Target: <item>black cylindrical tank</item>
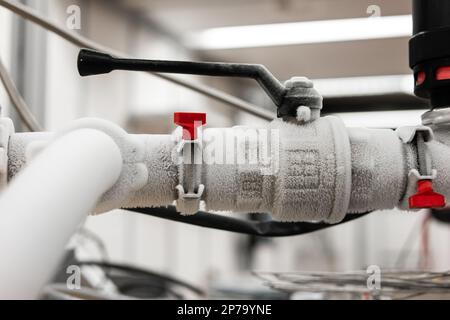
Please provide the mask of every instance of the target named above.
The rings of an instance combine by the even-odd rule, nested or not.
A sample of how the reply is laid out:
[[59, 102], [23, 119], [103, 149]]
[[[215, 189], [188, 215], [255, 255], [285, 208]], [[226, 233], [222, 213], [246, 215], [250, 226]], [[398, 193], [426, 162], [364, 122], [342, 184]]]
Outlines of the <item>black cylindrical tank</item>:
[[450, 0], [413, 0], [413, 36], [410, 41], [410, 67], [413, 69], [415, 77], [415, 94], [420, 97], [429, 99], [432, 107], [437, 108], [450, 107]]

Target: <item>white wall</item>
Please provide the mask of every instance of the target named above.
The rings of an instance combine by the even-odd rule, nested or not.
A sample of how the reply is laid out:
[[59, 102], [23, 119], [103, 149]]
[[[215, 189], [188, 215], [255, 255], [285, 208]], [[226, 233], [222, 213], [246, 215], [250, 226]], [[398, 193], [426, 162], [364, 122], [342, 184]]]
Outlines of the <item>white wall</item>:
[[[4, 65], [9, 68], [10, 64], [11, 36], [11, 14], [6, 10], [0, 7], [0, 57]], [[6, 115], [8, 111], [9, 103], [6, 93], [2, 87], [0, 90], [0, 104], [3, 108], [3, 114]]]

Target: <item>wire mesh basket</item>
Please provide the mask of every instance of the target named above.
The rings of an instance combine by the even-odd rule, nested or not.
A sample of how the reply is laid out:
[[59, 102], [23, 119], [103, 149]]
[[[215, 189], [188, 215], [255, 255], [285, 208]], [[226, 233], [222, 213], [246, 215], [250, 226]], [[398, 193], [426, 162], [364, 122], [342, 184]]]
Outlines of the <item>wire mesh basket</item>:
[[256, 276], [263, 280], [264, 284], [276, 290], [289, 293], [292, 299], [360, 299], [365, 300], [380, 299], [450, 299], [450, 271], [444, 272], [409, 271], [383, 271], [380, 275], [380, 284], [375, 288], [369, 283], [371, 274], [365, 271], [347, 272], [294, 272], [282, 273], [260, 272], [255, 273]]

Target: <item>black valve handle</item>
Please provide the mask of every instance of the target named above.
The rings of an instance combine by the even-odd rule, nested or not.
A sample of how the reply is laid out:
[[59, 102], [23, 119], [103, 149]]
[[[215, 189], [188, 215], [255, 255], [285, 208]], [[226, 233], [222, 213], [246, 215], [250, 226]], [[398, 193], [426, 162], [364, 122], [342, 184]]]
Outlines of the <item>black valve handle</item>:
[[278, 108], [278, 117], [290, 115], [294, 117], [296, 108], [301, 105], [308, 105], [311, 101], [314, 95], [303, 97], [293, 94], [289, 94], [291, 90], [285, 87], [278, 79], [274, 77], [264, 65], [253, 64], [221, 63], [178, 61], [130, 59], [117, 58], [107, 54], [92, 50], [82, 49], [79, 54], [78, 59], [78, 71], [81, 76], [89, 76], [109, 73], [115, 70], [140, 71], [199, 75], [210, 76], [231, 77], [250, 78], [256, 80]]

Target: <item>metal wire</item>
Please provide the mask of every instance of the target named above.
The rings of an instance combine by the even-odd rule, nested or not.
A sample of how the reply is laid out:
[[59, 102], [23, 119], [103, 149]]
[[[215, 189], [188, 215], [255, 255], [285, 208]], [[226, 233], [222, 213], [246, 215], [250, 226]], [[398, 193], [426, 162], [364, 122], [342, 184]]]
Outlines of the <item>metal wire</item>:
[[[107, 53], [117, 57], [126, 58], [134, 58], [127, 55], [97, 43], [87, 38], [75, 33], [69, 32], [43, 17], [34, 10], [25, 5], [9, 0], [0, 0], [0, 5], [20, 16], [25, 19], [30, 21], [57, 35], [76, 46], [83, 48], [87, 48]], [[155, 76], [181, 86], [210, 98], [231, 106], [248, 113], [266, 120], [272, 120], [276, 118], [275, 113], [270, 112], [243, 100], [211, 87], [185, 80], [169, 75], [157, 73], [149, 73]]]
[[32, 113], [16, 88], [12, 79], [8, 73], [6, 68], [0, 58], [0, 77], [6, 91], [12, 103], [26, 127], [31, 131], [42, 131], [42, 128]]
[[107, 300], [135, 300], [136, 298], [130, 296], [118, 294], [107, 294], [94, 289], [88, 288], [81, 288], [76, 290], [72, 290], [68, 289], [66, 284], [53, 283], [46, 286], [43, 290], [42, 294], [42, 298], [48, 300]]
[[173, 285], [182, 287], [187, 289], [196, 294], [201, 296], [205, 296], [206, 292], [202, 289], [196, 286], [182, 280], [178, 279], [166, 274], [159, 273], [152, 271], [128, 265], [115, 263], [106, 262], [98, 261], [79, 261], [75, 263], [80, 266], [97, 266], [103, 269], [111, 269], [118, 270], [137, 276], [143, 276], [156, 281], [162, 283], [166, 285]]
[[380, 289], [368, 289], [367, 282], [369, 275], [366, 271], [346, 272], [303, 272], [281, 273], [255, 273], [265, 284], [272, 288], [293, 294], [297, 292], [310, 293], [320, 293], [338, 296], [344, 294], [350, 294], [352, 298], [358, 297], [380, 299], [407, 299], [427, 294], [431, 294], [450, 295], [450, 271], [442, 272], [410, 271], [393, 271], [389, 270], [381, 273], [381, 284]]

